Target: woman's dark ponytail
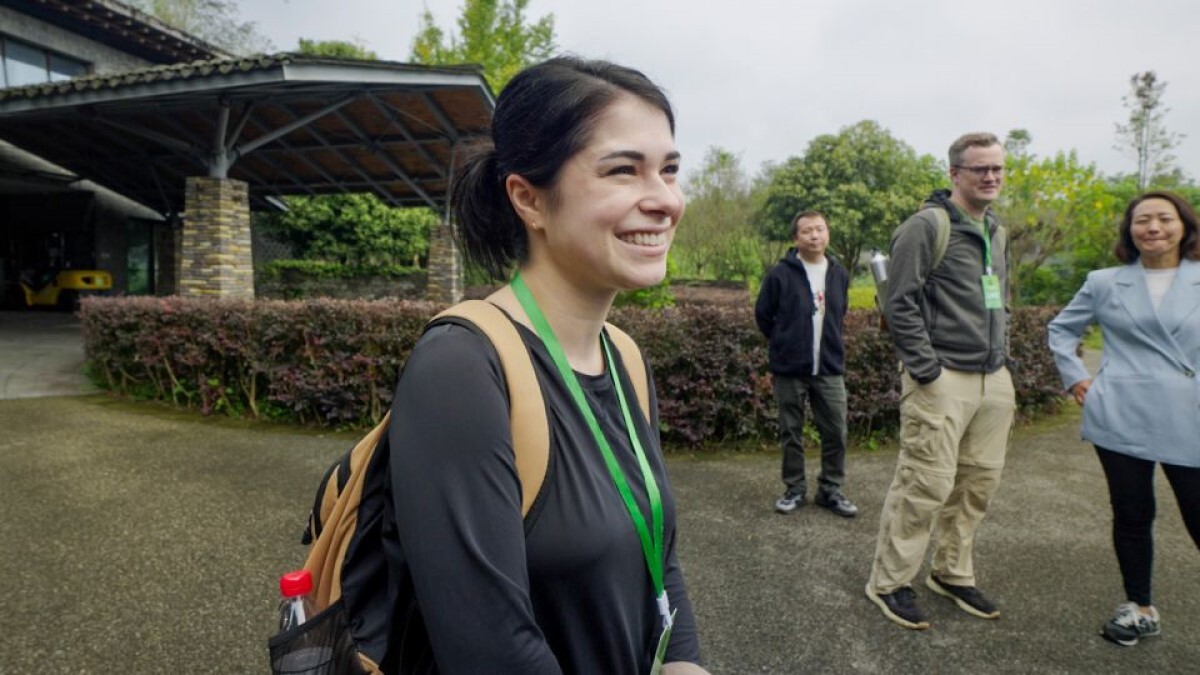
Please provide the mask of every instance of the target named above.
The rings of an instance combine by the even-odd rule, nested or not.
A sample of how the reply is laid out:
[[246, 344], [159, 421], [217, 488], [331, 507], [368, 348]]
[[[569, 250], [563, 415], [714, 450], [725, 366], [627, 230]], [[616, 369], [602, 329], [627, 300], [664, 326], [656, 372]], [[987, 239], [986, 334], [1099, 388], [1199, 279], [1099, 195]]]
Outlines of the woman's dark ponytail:
[[459, 244], [468, 260], [482, 268], [492, 279], [502, 279], [510, 272], [513, 264], [523, 260], [526, 254], [527, 238], [524, 225], [510, 204], [505, 187], [506, 176], [501, 174], [494, 144], [490, 138], [474, 141], [462, 151], [452, 178], [450, 204], [455, 234]]

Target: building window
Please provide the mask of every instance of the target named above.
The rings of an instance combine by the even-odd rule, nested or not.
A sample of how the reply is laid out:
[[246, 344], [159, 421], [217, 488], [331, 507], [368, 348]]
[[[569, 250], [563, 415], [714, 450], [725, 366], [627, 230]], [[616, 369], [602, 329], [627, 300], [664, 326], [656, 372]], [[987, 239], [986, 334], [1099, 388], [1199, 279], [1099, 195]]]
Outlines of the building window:
[[4, 87], [12, 87], [61, 81], [88, 74], [89, 68], [88, 64], [35, 46], [28, 43], [4, 36], [0, 38], [0, 48], [2, 52], [3, 66], [2, 71], [3, 81], [0, 85]]
[[50, 81], [54, 82], [71, 79], [77, 77], [83, 76], [88, 74], [88, 68], [87, 64], [53, 53], [48, 53], [49, 67], [49, 77]]

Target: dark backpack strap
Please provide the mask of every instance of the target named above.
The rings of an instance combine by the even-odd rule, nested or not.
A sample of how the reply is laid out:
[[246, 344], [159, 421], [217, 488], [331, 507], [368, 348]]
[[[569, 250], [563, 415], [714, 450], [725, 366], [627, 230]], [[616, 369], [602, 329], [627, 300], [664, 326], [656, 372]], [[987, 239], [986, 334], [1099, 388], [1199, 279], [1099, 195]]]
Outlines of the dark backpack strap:
[[302, 545], [308, 545], [320, 534], [324, 526], [324, 520], [332, 509], [337, 498], [344, 491], [351, 472], [351, 461], [354, 448], [351, 448], [327, 469], [318, 487], [310, 515], [309, 520], [301, 539]]
[[339, 480], [339, 474], [345, 475], [345, 469], [341, 469], [344, 463], [348, 465], [349, 451], [336, 462], [330, 465], [322, 477], [317, 489], [312, 507], [310, 511], [308, 522], [301, 539], [303, 545], [311, 544], [314, 539], [320, 535], [324, 525], [324, 517], [329, 511], [323, 507], [327, 493], [333, 488], [332, 496], [335, 500], [344, 487], [344, 480]]
[[435, 316], [430, 324], [450, 318], [466, 320], [483, 332], [495, 348], [504, 371], [510, 406], [510, 418], [516, 467], [522, 490], [522, 514], [527, 516], [544, 481], [549, 461], [549, 426], [544, 400], [529, 352], [516, 327], [505, 313], [493, 304], [480, 300], [467, 300], [452, 307]]

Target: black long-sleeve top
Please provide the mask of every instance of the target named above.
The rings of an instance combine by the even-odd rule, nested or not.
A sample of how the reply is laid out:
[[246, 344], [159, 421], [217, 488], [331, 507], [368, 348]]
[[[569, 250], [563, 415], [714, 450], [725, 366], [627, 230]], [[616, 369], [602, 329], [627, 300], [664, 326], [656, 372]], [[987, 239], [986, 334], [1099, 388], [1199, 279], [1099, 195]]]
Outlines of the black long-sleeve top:
[[[390, 566], [410, 584], [417, 604], [397, 607], [392, 643], [403, 672], [522, 674], [562, 673], [647, 674], [662, 628], [639, 538], [592, 435], [538, 336], [517, 325], [530, 351], [547, 406], [550, 431], [550, 457], [546, 478], [529, 514], [521, 519], [521, 489], [514, 462], [506, 387], [498, 356], [485, 337], [459, 324], [433, 327], [413, 350], [396, 390], [389, 433], [393, 495], [399, 543], [389, 551]], [[668, 483], [657, 432], [657, 412], [649, 425], [629, 395], [636, 429], [662, 493], [666, 555], [664, 581], [677, 617], [665, 661], [699, 661], [699, 649], [694, 619], [675, 552], [675, 505]], [[636, 500], [649, 523], [649, 503], [610, 377], [577, 375], [603, 431], [625, 472]], [[619, 353], [613, 350], [624, 389], [633, 392]], [[651, 410], [657, 409], [651, 381]]]

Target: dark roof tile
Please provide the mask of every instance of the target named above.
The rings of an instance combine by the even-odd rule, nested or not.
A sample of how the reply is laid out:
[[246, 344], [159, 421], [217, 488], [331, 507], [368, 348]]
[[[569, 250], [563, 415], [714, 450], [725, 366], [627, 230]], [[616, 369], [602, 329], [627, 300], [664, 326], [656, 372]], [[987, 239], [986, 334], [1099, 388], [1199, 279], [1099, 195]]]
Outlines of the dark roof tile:
[[222, 59], [214, 59], [150, 67], [129, 71], [101, 73], [58, 82], [37, 84], [0, 89], [0, 101], [49, 97], [84, 90], [116, 89], [125, 86], [163, 81], [183, 80], [228, 74], [237, 71], [245, 73], [269, 69], [288, 64], [348, 65], [395, 68], [400, 67], [405, 70], [426, 70], [436, 72], [481, 72], [477, 65], [430, 66], [386, 61], [371, 61], [310, 56], [291, 53], [280, 53], [271, 55], [264, 54]]

